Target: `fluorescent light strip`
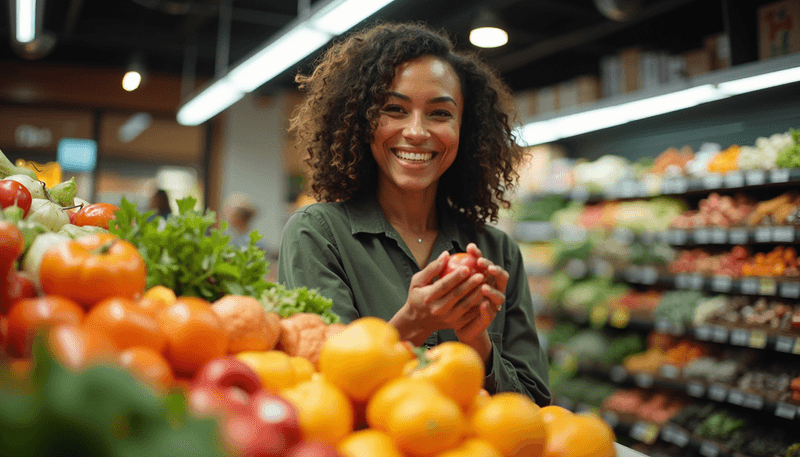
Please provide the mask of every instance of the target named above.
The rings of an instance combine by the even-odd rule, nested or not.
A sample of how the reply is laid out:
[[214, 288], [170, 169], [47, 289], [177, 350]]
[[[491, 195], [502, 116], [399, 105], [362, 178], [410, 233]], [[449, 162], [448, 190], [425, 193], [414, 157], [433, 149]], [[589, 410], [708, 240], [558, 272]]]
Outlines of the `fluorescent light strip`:
[[687, 89], [621, 104], [563, 116], [546, 120], [528, 123], [516, 131], [517, 137], [522, 144], [530, 146], [546, 143], [627, 123], [676, 111], [736, 95], [800, 81], [800, 67], [796, 67], [755, 76], [748, 77], [717, 84], [705, 84]]
[[217, 80], [197, 94], [179, 109], [177, 119], [181, 125], [197, 125], [208, 120], [242, 98], [247, 93], [256, 89], [329, 42], [334, 36], [345, 32], [394, 0], [332, 0], [311, 13], [306, 20], [295, 22], [279, 33], [279, 37], [234, 67], [224, 76]]
[[31, 42], [35, 39], [36, 27], [36, 0], [16, 0], [16, 40], [21, 43], [27, 43]]

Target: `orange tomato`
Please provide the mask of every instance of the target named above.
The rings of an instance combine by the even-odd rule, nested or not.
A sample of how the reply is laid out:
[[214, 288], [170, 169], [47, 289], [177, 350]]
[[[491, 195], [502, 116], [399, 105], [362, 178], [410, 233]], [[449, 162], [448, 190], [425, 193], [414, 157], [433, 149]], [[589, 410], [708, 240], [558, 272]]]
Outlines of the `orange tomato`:
[[345, 329], [326, 340], [320, 352], [318, 362], [319, 371], [355, 401], [364, 402], [379, 388], [388, 381], [401, 376], [405, 365], [411, 358], [411, 354], [399, 338], [399, 334], [395, 327], [383, 320], [375, 317], [364, 317], [351, 322]]
[[172, 305], [177, 299], [174, 291], [162, 285], [157, 285], [145, 291], [141, 298], [136, 301], [136, 306], [143, 312], [156, 320], [160, 311], [168, 306]]
[[385, 431], [387, 428], [386, 421], [389, 414], [394, 408], [397, 403], [405, 397], [414, 393], [421, 392], [431, 396], [441, 394], [437, 387], [430, 380], [401, 377], [390, 381], [383, 385], [369, 400], [366, 407], [366, 419], [369, 426], [374, 429]]
[[612, 428], [601, 418], [592, 414], [577, 413], [570, 416], [564, 416], [556, 420], [548, 430], [547, 438], [542, 457], [613, 457], [617, 455], [614, 446], [616, 438]]
[[104, 332], [93, 331], [84, 327], [73, 324], [60, 324], [51, 328], [47, 335], [48, 346], [53, 355], [65, 366], [73, 370], [79, 370], [88, 364], [103, 363], [113, 363], [118, 350]]
[[440, 389], [443, 394], [455, 400], [463, 410], [467, 410], [483, 387], [485, 372], [484, 364], [480, 356], [472, 347], [460, 342], [450, 341], [440, 344], [426, 351], [423, 360], [411, 360], [404, 369], [408, 376], [429, 379]]
[[121, 366], [130, 370], [132, 374], [146, 384], [153, 388], [157, 393], [162, 394], [166, 392], [174, 383], [174, 378], [169, 364], [163, 355], [149, 347], [143, 346], [133, 346], [121, 352], [118, 357], [118, 361]]
[[215, 358], [224, 356], [227, 352], [228, 338], [220, 318], [210, 309], [210, 303], [202, 299], [194, 297], [181, 297], [174, 303], [160, 312], [158, 316], [158, 323], [167, 340], [165, 355], [176, 375], [186, 377], [192, 377], [206, 363]]
[[39, 273], [42, 290], [47, 294], [61, 295], [72, 299], [83, 305], [88, 307], [108, 297], [125, 297], [133, 299], [144, 291], [146, 278], [146, 268], [144, 260], [134, 245], [109, 233], [100, 233], [83, 236], [74, 240], [56, 244], [43, 255]]
[[456, 448], [449, 450], [437, 455], [437, 457], [502, 457], [499, 451], [487, 441], [479, 438], [471, 438], [466, 440]]
[[428, 457], [453, 448], [460, 443], [467, 433], [467, 425], [459, 405], [452, 399], [442, 394], [420, 390], [409, 394], [400, 399], [387, 414], [386, 421], [386, 432], [393, 440], [400, 451], [415, 457]]
[[471, 416], [471, 432], [476, 436], [485, 440], [498, 449], [503, 456], [540, 455], [546, 439], [546, 433], [545, 424], [539, 412], [540, 408], [528, 397], [523, 394], [514, 392], [502, 392], [492, 397]]
[[564, 417], [571, 417], [574, 413], [566, 408], [556, 405], [546, 405], [548, 406], [540, 407], [539, 414], [544, 422], [546, 427], [549, 429], [550, 425], [556, 421]]
[[258, 376], [263, 388], [272, 392], [277, 392], [281, 390], [292, 386], [296, 384], [298, 380], [290, 356], [284, 352], [280, 351], [244, 351], [236, 354], [234, 357], [249, 366]]
[[167, 341], [156, 320], [147, 315], [136, 306], [133, 300], [121, 297], [107, 298], [99, 302], [89, 311], [84, 322], [84, 327], [94, 331], [105, 332], [114, 345], [121, 351], [135, 346], [147, 346], [159, 353], [165, 349]]
[[328, 381], [322, 376], [316, 375], [309, 380], [297, 384], [287, 389], [282, 390], [279, 395], [287, 400], [296, 408], [304, 440], [314, 440], [335, 446], [353, 431], [354, 416], [352, 405], [346, 395], [335, 385]]
[[300, 382], [305, 381], [311, 379], [312, 375], [316, 372], [314, 365], [307, 359], [303, 357], [297, 356], [290, 356], [289, 360], [294, 370], [295, 374], [296, 382]]
[[7, 314], [8, 336], [8, 349], [12, 356], [19, 357], [30, 357], [33, 340], [37, 332], [61, 323], [80, 325], [84, 318], [85, 312], [75, 301], [61, 296], [50, 295], [20, 300], [13, 305]]
[[367, 429], [353, 433], [340, 442], [338, 446], [338, 451], [345, 457], [373, 457], [377, 456], [384, 457], [404, 457], [395, 446], [391, 438], [383, 432], [376, 430]]

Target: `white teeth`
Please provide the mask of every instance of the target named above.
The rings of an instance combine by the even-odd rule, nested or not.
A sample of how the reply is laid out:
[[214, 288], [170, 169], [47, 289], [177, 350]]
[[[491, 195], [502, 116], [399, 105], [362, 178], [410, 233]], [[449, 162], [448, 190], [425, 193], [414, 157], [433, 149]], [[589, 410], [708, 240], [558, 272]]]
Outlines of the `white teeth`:
[[398, 151], [394, 151], [395, 155], [400, 158], [405, 160], [414, 161], [427, 161], [431, 159], [434, 153], [414, 153]]

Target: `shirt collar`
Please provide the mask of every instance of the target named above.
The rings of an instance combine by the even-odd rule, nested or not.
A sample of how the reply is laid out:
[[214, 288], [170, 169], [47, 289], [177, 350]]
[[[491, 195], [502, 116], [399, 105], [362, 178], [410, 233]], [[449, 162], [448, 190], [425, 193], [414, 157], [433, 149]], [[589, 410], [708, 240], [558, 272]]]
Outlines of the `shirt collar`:
[[[352, 198], [346, 202], [350, 224], [351, 234], [366, 233], [376, 234], [383, 233], [390, 237], [399, 239], [399, 235], [385, 217], [375, 195], [361, 195]], [[445, 244], [445, 249], [449, 251], [454, 249], [458, 252], [464, 252], [467, 245], [470, 241], [465, 233], [461, 230], [451, 208], [439, 208], [439, 220], [440, 238]]]

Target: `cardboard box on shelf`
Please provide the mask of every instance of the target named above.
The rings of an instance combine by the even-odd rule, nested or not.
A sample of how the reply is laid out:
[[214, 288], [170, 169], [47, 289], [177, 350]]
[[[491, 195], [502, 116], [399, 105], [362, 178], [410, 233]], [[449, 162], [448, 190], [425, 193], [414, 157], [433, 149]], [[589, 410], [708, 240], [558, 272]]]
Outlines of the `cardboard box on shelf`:
[[592, 75], [582, 75], [561, 83], [558, 86], [558, 93], [559, 109], [571, 108], [596, 101], [599, 97], [600, 85], [598, 78]]
[[711, 59], [708, 52], [705, 48], [704, 48], [684, 53], [683, 55], [685, 63], [686, 75], [689, 77], [695, 77], [707, 73], [711, 70]]
[[538, 89], [536, 96], [536, 115], [544, 115], [553, 113], [560, 108], [559, 99], [558, 86], [548, 86]]
[[707, 37], [704, 42], [705, 48], [708, 52], [711, 62], [711, 70], [715, 70], [730, 67], [730, 41], [728, 35], [724, 33], [717, 34]]
[[759, 50], [759, 59], [763, 60], [800, 51], [800, 0], [783, 0], [763, 6], [758, 10]]
[[643, 51], [643, 47], [631, 47], [623, 50], [619, 52], [619, 55], [622, 68], [622, 83], [623, 93], [629, 93], [637, 91], [642, 87], [641, 79], [640, 66], [641, 55]]
[[619, 57], [615, 55], [608, 55], [600, 59], [600, 71], [601, 91], [602, 97], [609, 97], [621, 94], [622, 92], [622, 70], [621, 61]]

